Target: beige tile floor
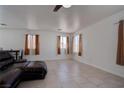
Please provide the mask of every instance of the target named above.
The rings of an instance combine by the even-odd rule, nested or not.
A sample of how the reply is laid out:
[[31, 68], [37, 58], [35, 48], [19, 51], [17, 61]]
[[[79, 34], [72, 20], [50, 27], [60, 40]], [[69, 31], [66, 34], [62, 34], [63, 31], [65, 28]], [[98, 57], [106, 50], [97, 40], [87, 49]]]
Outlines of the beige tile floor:
[[122, 78], [118, 76], [112, 74], [101, 70], [85, 64], [71, 60], [63, 60], [59, 61], [48, 61], [46, 62], [48, 69], [48, 73], [45, 79], [43, 80], [39, 80], [25, 81], [20, 83], [18, 87], [21, 88], [124, 88], [124, 78]]

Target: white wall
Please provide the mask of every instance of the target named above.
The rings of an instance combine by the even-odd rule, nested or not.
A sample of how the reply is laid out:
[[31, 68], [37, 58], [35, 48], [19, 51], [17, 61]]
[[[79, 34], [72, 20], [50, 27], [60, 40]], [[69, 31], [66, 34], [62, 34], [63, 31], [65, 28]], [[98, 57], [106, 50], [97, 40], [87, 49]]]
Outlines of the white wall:
[[0, 30], [0, 47], [4, 48], [5, 49], [24, 49], [25, 39], [25, 34], [29, 33], [34, 34], [39, 34], [40, 36], [40, 55], [36, 56], [32, 55], [28, 56], [25, 57], [29, 59], [27, 60], [51, 60], [62, 59], [66, 59], [70, 57], [71, 56], [67, 56], [63, 53], [62, 55], [57, 55], [56, 52], [56, 42], [57, 44], [56, 40], [57, 36], [58, 35], [63, 33], [60, 33], [52, 31], [34, 31], [18, 30]]
[[116, 64], [116, 60], [117, 44], [117, 38], [118, 28], [118, 24], [116, 24], [119, 20], [124, 19], [124, 11], [123, 11], [119, 13], [109, 17], [97, 23], [86, 28], [81, 30], [78, 32], [76, 33], [82, 33], [83, 35], [83, 48], [84, 48], [83, 52], [83, 56], [81, 57], [80, 57], [77, 55], [73, 55], [74, 59], [81, 62], [92, 65], [109, 72], [120, 76], [124, 77], [124, 66], [120, 66]]

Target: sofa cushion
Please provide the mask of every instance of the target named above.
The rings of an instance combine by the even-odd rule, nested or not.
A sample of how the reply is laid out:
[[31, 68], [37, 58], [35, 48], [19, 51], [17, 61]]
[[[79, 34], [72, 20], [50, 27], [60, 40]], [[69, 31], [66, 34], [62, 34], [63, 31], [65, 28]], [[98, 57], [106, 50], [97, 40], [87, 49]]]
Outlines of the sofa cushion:
[[28, 62], [28, 64], [24, 67], [19, 68], [23, 71], [23, 76], [22, 74], [23, 80], [37, 79], [44, 79], [47, 73], [47, 67], [44, 61], [31, 61], [33, 62]]
[[11, 70], [6, 73], [1, 77], [0, 78], [0, 87], [6, 88], [13, 87], [14, 87], [16, 83], [20, 80], [20, 78], [22, 71], [19, 69], [13, 69]]
[[29, 62], [26, 66], [21, 68], [24, 72], [28, 72], [37, 73], [42, 72], [40, 73], [44, 72], [47, 72], [47, 67], [45, 63], [46, 62], [38, 61], [32, 61], [34, 62]]
[[5, 70], [6, 66], [7, 68], [9, 64], [14, 63], [14, 58], [9, 52], [5, 51], [0, 51], [0, 70]]
[[9, 52], [4, 51], [0, 51], [0, 62], [1, 62], [8, 59], [13, 59], [13, 58]]
[[8, 60], [4, 60], [0, 62], [0, 65], [4, 64], [2, 65], [12, 63], [14, 62], [13, 59], [6, 59]]

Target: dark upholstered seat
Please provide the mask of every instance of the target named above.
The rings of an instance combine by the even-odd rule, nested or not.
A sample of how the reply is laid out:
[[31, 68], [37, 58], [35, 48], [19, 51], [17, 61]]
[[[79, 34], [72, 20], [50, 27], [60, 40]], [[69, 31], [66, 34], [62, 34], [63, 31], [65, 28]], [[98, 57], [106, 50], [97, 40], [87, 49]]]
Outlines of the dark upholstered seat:
[[16, 87], [19, 83], [21, 79], [20, 76], [21, 78], [22, 71], [19, 69], [13, 69], [11, 70], [6, 73], [1, 77], [0, 78], [0, 87], [3, 88], [7, 88]]
[[33, 62], [29, 62], [25, 67], [21, 67], [21, 69], [23, 72], [23, 79], [27, 79], [25, 80], [30, 79], [34, 79], [39, 78], [44, 79], [47, 73], [47, 67], [45, 63], [46, 62], [40, 61], [31, 61]]
[[4, 51], [0, 51], [0, 70], [2, 70], [8, 66], [9, 65], [14, 63], [14, 59], [9, 53]]
[[14, 63], [14, 59], [8, 52], [0, 51], [0, 68], [2, 69], [8, 65], [12, 63], [13, 63], [11, 69], [4, 73], [3, 76], [0, 76], [0, 87], [1, 87], [5, 88], [16, 87], [18, 83], [22, 80], [26, 80], [37, 79], [44, 79], [47, 73], [47, 67], [44, 61], [35, 61], [19, 63]]

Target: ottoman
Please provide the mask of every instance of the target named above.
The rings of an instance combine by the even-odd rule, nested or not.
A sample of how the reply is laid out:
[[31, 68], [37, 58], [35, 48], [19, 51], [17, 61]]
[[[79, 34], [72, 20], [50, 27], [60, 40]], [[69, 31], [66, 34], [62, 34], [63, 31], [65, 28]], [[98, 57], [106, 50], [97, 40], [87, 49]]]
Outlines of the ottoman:
[[37, 79], [44, 79], [47, 73], [47, 67], [44, 61], [32, 61], [28, 62], [29, 63], [25, 66], [19, 68], [22, 70], [22, 79], [24, 80]]

